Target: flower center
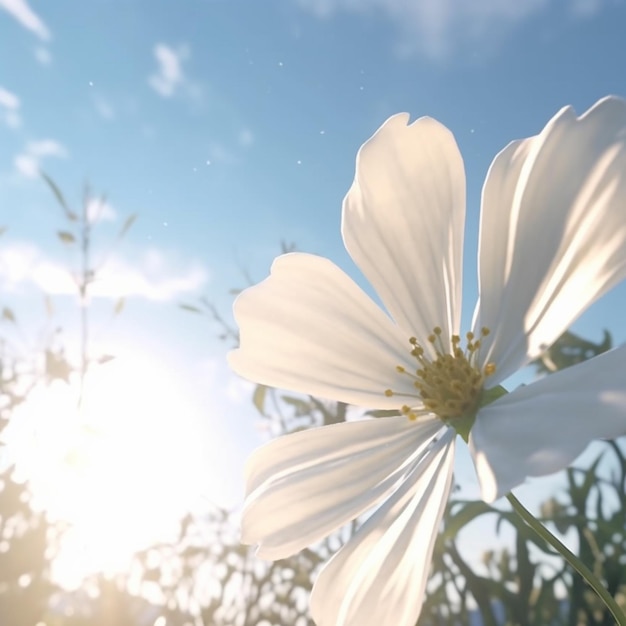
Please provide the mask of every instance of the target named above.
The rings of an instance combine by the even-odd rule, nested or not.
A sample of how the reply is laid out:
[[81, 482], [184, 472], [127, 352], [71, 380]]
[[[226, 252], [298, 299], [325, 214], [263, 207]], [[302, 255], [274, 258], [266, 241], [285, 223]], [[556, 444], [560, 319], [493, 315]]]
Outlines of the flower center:
[[458, 335], [451, 335], [448, 349], [444, 344], [441, 328], [435, 327], [428, 339], [435, 354], [435, 358], [429, 357], [423, 346], [418, 343], [415, 337], [410, 337], [411, 353], [418, 365], [412, 373], [402, 366], [397, 366], [396, 371], [413, 379], [413, 385], [417, 392], [415, 395], [398, 392], [388, 389], [384, 392], [386, 396], [407, 396], [419, 399], [424, 408], [405, 405], [400, 410], [414, 421], [420, 415], [435, 413], [443, 422], [465, 417], [473, 417], [478, 409], [485, 380], [496, 371], [495, 363], [488, 363], [481, 369], [478, 364], [482, 338], [489, 334], [489, 329], [483, 327], [478, 338], [471, 332], [466, 333], [466, 346], [464, 350], [460, 347], [461, 339]]

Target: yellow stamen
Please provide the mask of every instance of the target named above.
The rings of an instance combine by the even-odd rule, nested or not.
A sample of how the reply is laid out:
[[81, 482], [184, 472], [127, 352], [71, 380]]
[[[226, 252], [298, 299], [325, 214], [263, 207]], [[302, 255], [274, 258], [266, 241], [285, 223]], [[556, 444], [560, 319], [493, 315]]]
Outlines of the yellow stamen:
[[491, 362], [486, 364], [483, 371], [484, 371], [484, 375], [488, 377], [494, 374], [496, 370], [496, 365]]
[[[401, 365], [396, 366], [396, 371], [414, 379], [413, 384], [417, 395], [387, 389], [384, 394], [388, 397], [399, 396], [416, 399], [420, 402], [402, 405], [400, 413], [413, 420], [426, 413], [434, 413], [444, 421], [473, 415], [478, 409], [485, 379], [496, 372], [496, 364], [489, 362], [480, 368], [479, 355], [483, 338], [489, 335], [490, 331], [485, 327], [481, 328], [479, 339], [471, 331], [466, 334], [466, 346], [464, 350], [460, 346], [462, 338], [458, 335], [450, 335], [449, 342], [444, 340], [442, 328], [437, 325], [426, 339], [434, 347], [427, 352], [414, 336], [409, 339], [411, 347], [410, 353], [416, 360], [418, 365], [414, 374]], [[412, 407], [422, 405], [424, 409]]]

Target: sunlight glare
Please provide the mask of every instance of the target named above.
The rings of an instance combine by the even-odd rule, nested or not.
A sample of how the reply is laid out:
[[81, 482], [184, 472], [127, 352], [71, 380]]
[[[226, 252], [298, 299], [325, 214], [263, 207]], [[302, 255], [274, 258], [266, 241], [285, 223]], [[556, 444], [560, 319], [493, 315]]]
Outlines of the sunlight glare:
[[176, 523], [201, 492], [202, 417], [200, 410], [188, 402], [181, 383], [167, 365], [147, 355], [132, 354], [93, 368], [87, 377], [82, 410], [77, 409], [78, 387], [59, 381], [36, 387], [24, 404], [16, 408], [6, 435], [9, 462], [15, 461], [17, 478], [31, 481], [35, 508], [45, 509], [52, 520], [68, 523], [70, 527], [55, 565], [56, 575], [65, 586], [76, 586], [85, 574], [96, 571], [115, 572], [126, 568], [133, 552], [158, 540], [174, 539], [177, 528]]

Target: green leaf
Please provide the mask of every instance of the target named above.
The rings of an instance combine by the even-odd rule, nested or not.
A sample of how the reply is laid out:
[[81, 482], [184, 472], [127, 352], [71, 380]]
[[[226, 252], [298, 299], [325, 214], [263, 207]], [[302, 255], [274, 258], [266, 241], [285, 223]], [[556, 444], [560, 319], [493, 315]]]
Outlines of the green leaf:
[[576, 498], [580, 498], [578, 503], [583, 511], [586, 510], [586, 504], [591, 490], [597, 483], [598, 476], [596, 471], [600, 462], [604, 455], [603, 451], [586, 470], [584, 474], [584, 479], [581, 485], [577, 488], [576, 493], [572, 493], [572, 501], [577, 505]]
[[60, 353], [55, 353], [50, 350], [46, 350], [45, 355], [45, 364], [46, 374], [49, 380], [59, 379], [69, 383], [72, 369], [64, 355]]
[[178, 306], [182, 309], [186, 311], [198, 314], [202, 314], [203, 312], [201, 309], [193, 305], [188, 304], [184, 303], [182, 303]]
[[122, 311], [125, 305], [125, 299], [124, 297], [120, 297], [117, 301], [114, 308], [113, 313], [115, 315], [119, 315]]
[[379, 418], [392, 417], [401, 415], [401, 412], [397, 410], [371, 410], [364, 413], [366, 415]]
[[586, 340], [569, 331], [565, 331], [546, 351], [531, 363], [535, 366], [540, 373], [546, 373], [558, 371], [589, 359], [608, 350], [612, 347], [612, 336], [607, 330], [603, 330], [603, 340], [597, 344], [593, 342]]
[[57, 235], [62, 242], [66, 244], [71, 244], [75, 242], [75, 238], [73, 234], [67, 231], [59, 231], [58, 230]]
[[291, 406], [292, 406], [299, 415], [305, 415], [311, 412], [312, 408], [311, 403], [304, 400], [298, 397], [292, 396], [288, 396], [284, 395], [280, 397], [282, 401]]
[[257, 385], [253, 394], [253, 403], [255, 407], [260, 414], [265, 416], [265, 412], [264, 408], [266, 395], [268, 388], [264, 385]]
[[544, 553], [552, 555], [558, 555], [559, 553], [553, 548], [529, 526], [525, 523], [520, 523], [520, 518], [516, 512], [512, 511], [499, 511], [499, 517], [496, 524], [496, 532], [499, 533], [501, 524], [504, 521], [508, 522], [525, 540], [530, 542], [540, 549]]
[[442, 533], [443, 539], [453, 539], [463, 527], [476, 518], [487, 513], [495, 512], [492, 507], [481, 501], [470, 501], [462, 504], [460, 510], [456, 513], [449, 516]]
[[66, 216], [72, 221], [77, 221], [78, 217], [69, 207], [62, 193], [54, 181], [46, 174], [42, 171], [40, 171], [40, 174], [54, 195], [57, 201], [64, 211]]
[[44, 297], [44, 303], [46, 311], [47, 316], [51, 318], [54, 314], [54, 305], [52, 299], [49, 294], [45, 294]]
[[125, 221], [119, 233], [119, 238], [124, 237], [136, 220], [138, 216], [137, 213], [132, 213], [134, 214], [129, 215]]
[[481, 395], [480, 404], [480, 408], [481, 408], [490, 404], [509, 392], [501, 385], [498, 386], [490, 389], [484, 390]]
[[6, 320], [15, 324], [16, 320], [13, 310], [8, 307], [4, 307], [2, 310], [2, 319]]
[[472, 427], [475, 421], [475, 414], [473, 415], [467, 415], [446, 420], [446, 424], [454, 428], [461, 438], [467, 443], [469, 442], [469, 435]]
[[533, 581], [536, 569], [536, 566], [531, 562], [529, 552], [528, 545], [522, 533], [518, 533], [516, 537], [516, 548], [517, 570], [518, 584], [517, 597], [519, 613], [517, 617], [520, 623], [524, 616], [529, 614], [530, 597], [533, 589]]

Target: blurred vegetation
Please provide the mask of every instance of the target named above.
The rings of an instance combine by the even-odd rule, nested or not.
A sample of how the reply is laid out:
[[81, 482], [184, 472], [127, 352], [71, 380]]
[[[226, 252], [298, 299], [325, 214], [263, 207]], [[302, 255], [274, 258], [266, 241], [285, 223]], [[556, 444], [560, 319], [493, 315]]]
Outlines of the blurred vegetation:
[[[87, 578], [79, 590], [67, 591], [51, 578], [51, 562], [57, 554], [65, 528], [50, 522], [44, 513], [33, 507], [29, 484], [17, 481], [14, 466], [9, 463], [0, 471], [0, 623], [15, 626], [192, 626], [307, 626], [312, 624], [307, 611], [308, 594], [319, 568], [358, 528], [359, 520], [320, 543], [288, 559], [273, 563], [257, 560], [252, 549], [239, 544], [236, 512], [208, 504], [202, 513], [187, 514], [181, 521], [177, 541], [153, 545], [137, 553], [129, 570], [108, 578], [98, 573]], [[449, 503], [435, 550], [427, 598], [419, 622], [421, 626], [495, 625], [608, 625], [614, 622], [584, 582], [504, 505], [493, 506], [461, 499], [456, 491]], [[601, 576], [610, 592], [626, 607], [626, 453], [623, 441], [609, 441], [588, 468], [573, 467], [564, 472], [565, 487], [542, 505], [541, 520], [552, 530], [570, 539], [582, 560]], [[5, 302], [0, 302], [0, 435], [36, 384], [75, 378], [81, 385], [90, 368], [100, 366], [114, 356], [91, 354], [89, 338], [89, 290], [99, 270], [91, 261], [92, 230], [99, 223], [89, 212], [94, 199], [86, 189], [82, 209], [74, 212], [52, 179], [43, 177], [63, 212], [64, 227], [56, 233], [61, 245], [77, 247], [81, 264], [71, 270], [77, 287], [81, 354], [73, 361], [67, 357], [59, 327], [31, 355], [17, 354], [10, 341], [18, 326], [20, 316]], [[271, 436], [344, 421], [353, 410], [346, 405], [288, 393], [258, 385], [250, 399]], [[539, 375], [547, 375], [612, 348], [608, 331], [597, 345], [568, 331], [532, 365]], [[464, 555], [463, 529], [487, 515], [495, 537], [507, 530], [508, 547], [489, 550], [478, 563]], [[237, 331], [207, 297], [180, 305], [183, 310], [209, 318], [219, 336], [232, 347], [238, 340]], [[112, 246], [125, 236], [137, 216], [128, 216]], [[123, 312], [124, 300], [114, 303], [113, 315]], [[292, 245], [282, 244], [283, 253], [294, 249]]]

